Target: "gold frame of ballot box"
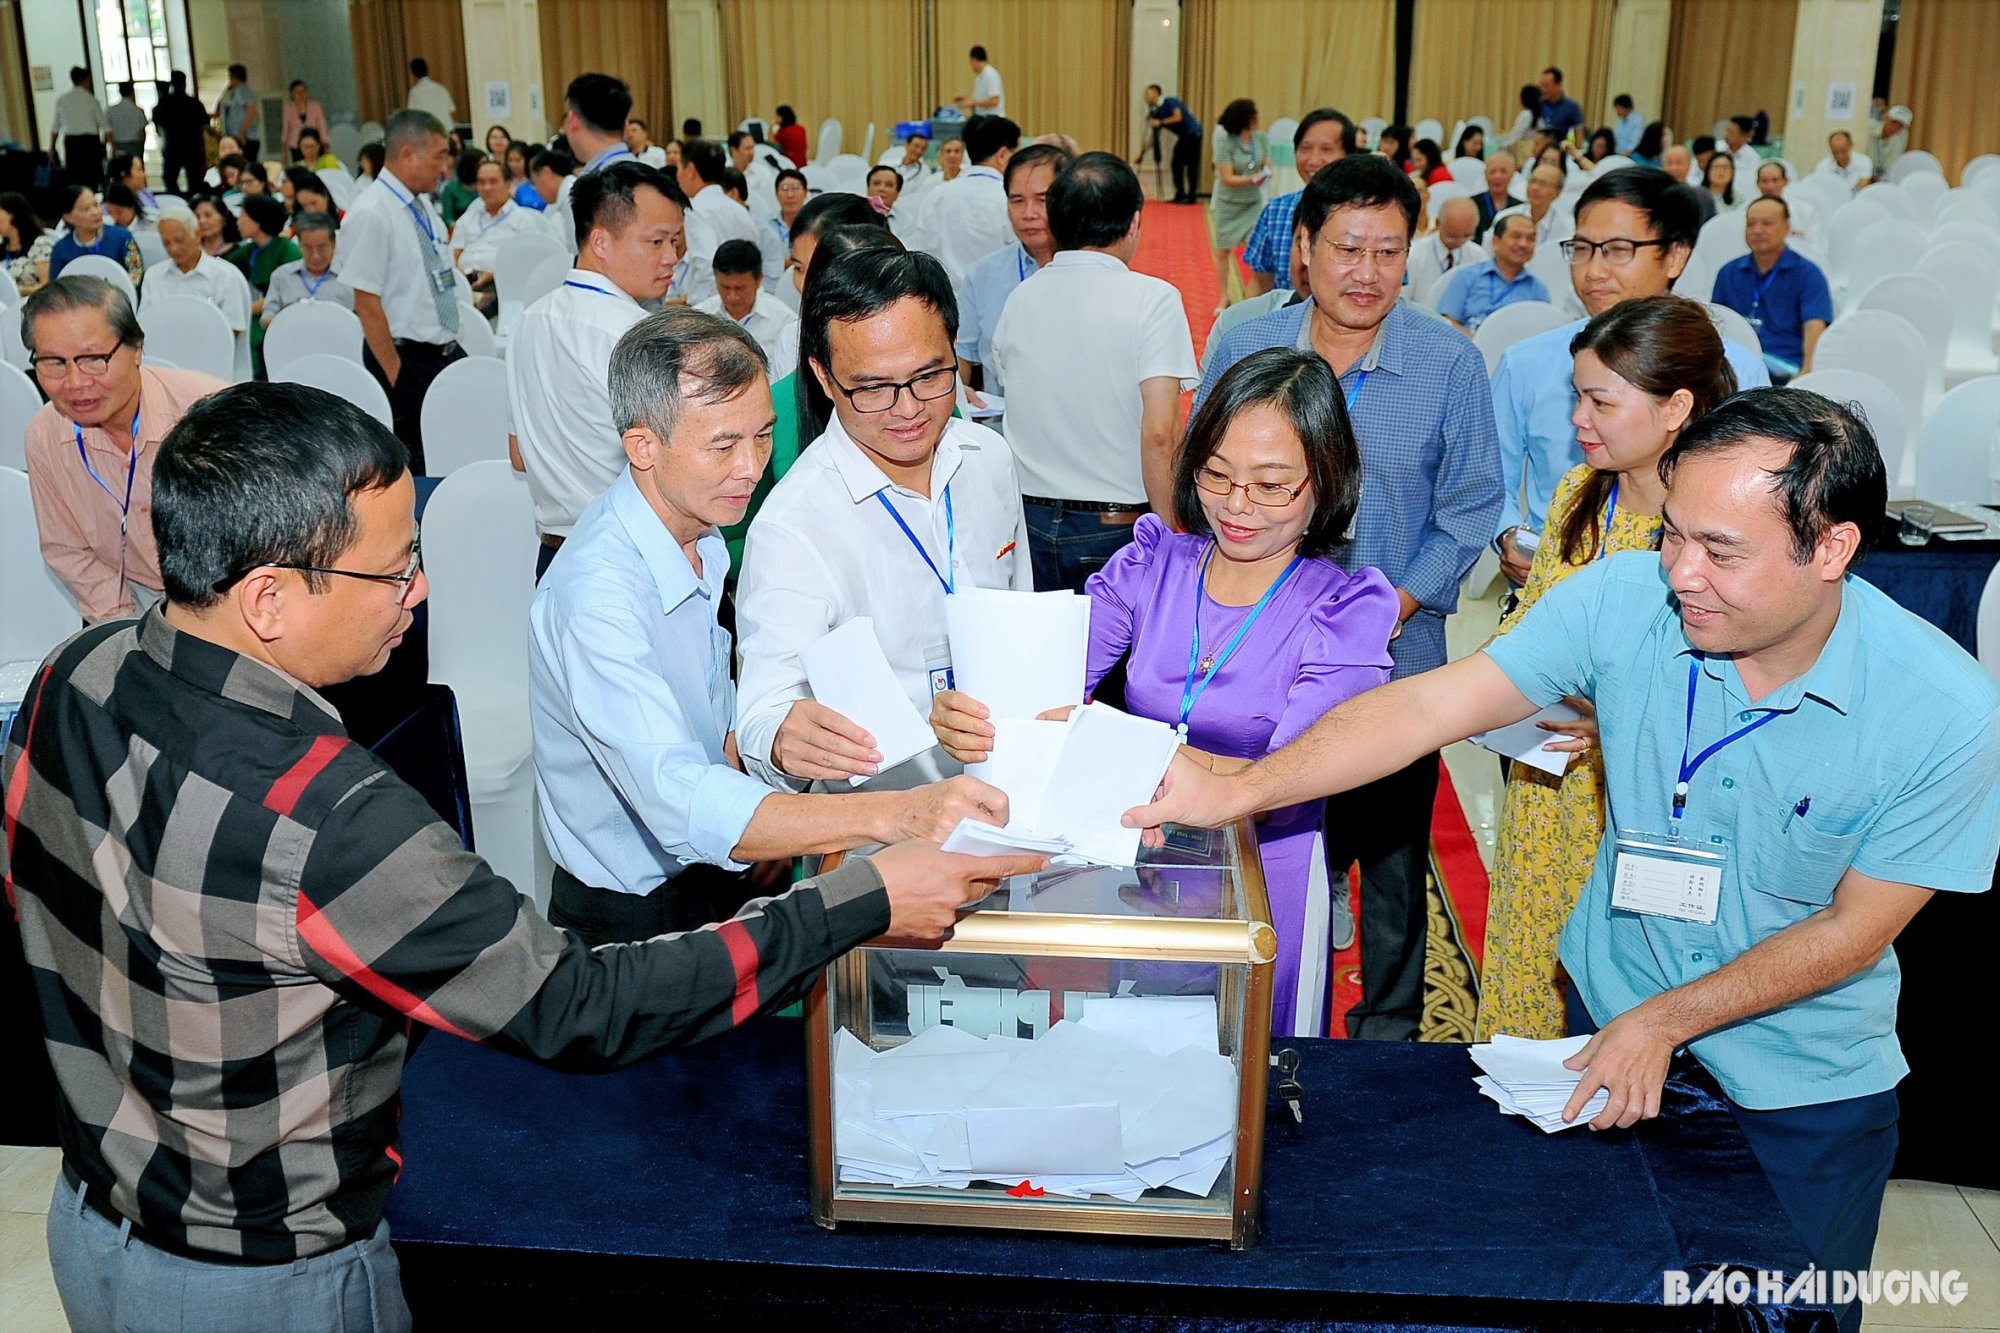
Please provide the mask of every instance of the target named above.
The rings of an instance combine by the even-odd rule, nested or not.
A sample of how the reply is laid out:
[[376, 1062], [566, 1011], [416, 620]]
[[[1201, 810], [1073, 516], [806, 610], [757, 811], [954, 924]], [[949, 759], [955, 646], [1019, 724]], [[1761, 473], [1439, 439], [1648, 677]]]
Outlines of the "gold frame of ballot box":
[[[1114, 964], [1193, 964], [1214, 966], [1217, 1053], [1234, 1063], [1237, 1079], [1233, 1152], [1205, 1198], [1154, 1187], [1130, 1202], [1103, 1194], [1068, 1198], [977, 1182], [960, 1188], [910, 1187], [839, 1180], [834, 1099], [836, 1038], [843, 1027], [876, 1052], [911, 1039], [915, 1034], [875, 1034], [870, 957], [914, 952], [862, 945], [829, 967], [806, 998], [809, 1199], [814, 1222], [830, 1231], [842, 1223], [889, 1223], [1203, 1239], [1227, 1242], [1232, 1250], [1249, 1249], [1257, 1237], [1271, 1038], [1271, 1001], [1277, 945], [1254, 828], [1246, 818], [1222, 829], [1181, 831], [1221, 840], [1233, 893], [1220, 899], [1224, 910], [1213, 916], [1120, 915], [979, 909], [962, 916], [939, 957], [970, 955], [1002, 960], [1100, 960]], [[1157, 867], [1162, 876], [1172, 875], [1171, 862]]]

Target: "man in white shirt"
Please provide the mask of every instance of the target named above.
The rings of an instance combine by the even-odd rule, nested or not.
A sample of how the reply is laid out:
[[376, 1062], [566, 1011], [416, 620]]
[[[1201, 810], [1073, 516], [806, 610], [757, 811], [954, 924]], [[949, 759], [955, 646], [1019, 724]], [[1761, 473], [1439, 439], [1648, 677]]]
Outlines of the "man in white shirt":
[[1867, 155], [1855, 153], [1852, 134], [1844, 130], [1836, 130], [1828, 137], [1829, 155], [1821, 160], [1815, 173], [1831, 175], [1838, 179], [1852, 191], [1863, 182], [1872, 178], [1874, 171], [1873, 163]]
[[717, 250], [725, 242], [736, 238], [758, 244], [758, 226], [745, 207], [731, 199], [720, 186], [727, 163], [722, 147], [711, 140], [697, 139], [684, 145], [677, 181], [691, 203], [686, 222], [688, 266], [683, 285], [677, 285], [676, 293], [694, 305], [716, 294], [713, 265]]
[[1874, 171], [1886, 180], [1894, 163], [1909, 147], [1909, 127], [1913, 119], [1913, 113], [1909, 107], [1899, 104], [1885, 111], [1876, 140], [1873, 155]]
[[1488, 257], [1486, 250], [1472, 239], [1478, 224], [1478, 208], [1470, 198], [1452, 197], [1439, 207], [1435, 231], [1412, 242], [1406, 268], [1407, 282], [1405, 294], [1418, 305], [1435, 308], [1434, 295], [1445, 279], [1458, 269], [1480, 263]]
[[423, 57], [410, 59], [409, 71], [413, 81], [406, 100], [406, 108], [428, 113], [449, 130], [456, 124], [456, 109], [455, 98], [449, 89], [437, 81], [430, 78], [428, 63]]
[[451, 232], [450, 245], [457, 268], [471, 282], [477, 307], [484, 313], [491, 312], [496, 300], [491, 269], [501, 243], [509, 237], [522, 234], [547, 234], [540, 216], [521, 206], [513, 199], [502, 163], [489, 158], [480, 163], [474, 181], [479, 203], [461, 215]]
[[542, 544], [536, 577], [544, 571], [583, 510], [611, 484], [625, 461], [608, 394], [606, 367], [619, 338], [645, 315], [640, 302], [658, 300], [665, 294], [678, 260], [686, 201], [670, 176], [629, 160], [578, 178], [574, 201], [585, 241], [564, 283], [526, 308], [510, 337], [507, 360], [515, 468], [526, 473]]
[[[573, 78], [565, 90], [565, 114], [562, 128], [571, 153], [580, 164], [580, 174], [592, 173], [614, 162], [634, 156], [625, 140], [632, 100], [629, 88], [622, 80], [608, 74], [588, 72]], [[552, 235], [574, 253], [580, 245], [569, 200], [575, 176], [563, 178], [546, 220]]]
[[1734, 157], [1739, 185], [1738, 195], [1747, 194], [1741, 184], [1755, 181], [1758, 168], [1763, 159], [1749, 142], [1756, 123], [1752, 116], [1732, 116], [1724, 123], [1723, 140], [1724, 149]]
[[919, 177], [936, 170], [925, 161], [929, 143], [927, 134], [917, 132], [912, 134], [900, 145], [892, 145], [882, 156], [876, 165], [894, 165], [902, 176], [906, 190]]
[[196, 217], [186, 204], [170, 199], [163, 204], [157, 219], [159, 237], [171, 263], [149, 267], [141, 288], [140, 310], [145, 311], [170, 296], [191, 296], [211, 304], [222, 313], [234, 335], [245, 335], [251, 318], [252, 292], [242, 272], [225, 260], [202, 252]]
[[[986, 428], [952, 417], [957, 379], [953, 348], [956, 313], [948, 277], [930, 255], [866, 248], [841, 255], [817, 271], [805, 295], [801, 333], [802, 370], [810, 396], [799, 437], [815, 438], [770, 493], [750, 528], [737, 600], [741, 642], [737, 723], [739, 748], [748, 772], [787, 786], [875, 775], [882, 756], [867, 731], [811, 698], [799, 652], [855, 616], [867, 616], [910, 705], [927, 716], [932, 694], [952, 685], [944, 599], [956, 587], [1029, 588], [1033, 580], [1014, 466], [1006, 441]], [[954, 772], [955, 764], [934, 746], [882, 778], [884, 785], [906, 786]]]
[[1574, 228], [1574, 218], [1558, 203], [1564, 186], [1564, 169], [1552, 164], [1542, 164], [1531, 172], [1526, 192], [1529, 215], [1535, 226], [1535, 243], [1538, 248], [1554, 244], [1567, 237]]
[[268, 285], [260, 318], [267, 329], [283, 309], [315, 300], [340, 305], [349, 310], [354, 310], [354, 293], [332, 268], [336, 250], [337, 221], [331, 213], [307, 212], [296, 216], [292, 231], [302, 257], [275, 270]]
[[970, 47], [969, 62], [975, 77], [970, 97], [958, 96], [954, 98], [955, 104], [969, 116], [983, 115], [1006, 116], [1004, 90], [1000, 72], [988, 62], [986, 50], [982, 44]]
[[406, 109], [391, 116], [384, 134], [385, 165], [373, 184], [356, 197], [344, 220], [339, 255], [339, 275], [355, 292], [355, 311], [364, 331], [363, 363], [384, 387], [391, 402], [395, 432], [410, 451], [414, 473], [424, 471], [420, 408], [431, 383], [447, 364], [465, 355], [457, 343], [460, 316], [456, 275], [448, 248], [448, 232], [429, 195], [451, 164], [444, 125], [428, 113]]
[[[742, 872], [754, 861], [789, 863], [791, 857], [911, 839], [941, 840], [965, 817], [1005, 823], [1005, 795], [968, 777], [913, 792], [798, 794], [776, 791], [744, 772], [734, 744], [729, 634], [717, 621], [729, 557], [717, 527], [740, 520], [771, 451], [774, 407], [762, 357], [744, 332], [708, 315], [673, 308], [647, 317], [617, 342], [608, 366], [608, 388], [626, 466], [579, 520], [569, 552], [539, 587], [531, 613], [530, 699], [540, 811], [555, 863], [549, 917], [594, 947], [689, 930], [729, 918], [757, 888]], [[936, 847], [912, 843], [876, 854], [872, 863], [894, 885], [904, 858], [921, 858], [933, 878], [941, 872]]]
[[993, 364], [1007, 387], [1007, 437], [1019, 469], [1037, 588], [1083, 590], [1085, 579], [1130, 538], [1131, 526], [1146, 509], [1170, 515], [1180, 393], [1199, 381], [1184, 304], [1173, 285], [1128, 269], [1138, 246], [1144, 198], [1138, 175], [1121, 157], [1096, 151], [1079, 157], [1055, 176], [1046, 204], [1056, 252], [1050, 263], [1010, 294], [993, 339]]
[[646, 165], [657, 168], [664, 168], [666, 164], [665, 150], [651, 142], [647, 123], [642, 119], [629, 116], [626, 123], [625, 144], [633, 156]]
[[780, 299], [762, 290], [763, 260], [756, 244], [734, 238], [718, 247], [712, 266], [717, 294], [694, 308], [728, 318], [749, 333], [763, 351], [772, 380], [782, 379], [796, 368], [798, 348], [798, 315]]
[[1002, 116], [976, 116], [964, 126], [964, 145], [971, 164], [955, 179], [940, 183], [926, 195], [911, 231], [902, 237], [912, 248], [927, 250], [941, 262], [957, 288], [961, 286], [974, 263], [1007, 245], [1012, 238], [1003, 173], [1020, 140], [1019, 126]]
[[112, 138], [112, 131], [104, 109], [93, 93], [89, 71], [81, 66], [70, 69], [71, 89], [56, 99], [50, 146], [59, 154], [63, 167], [63, 179], [72, 184], [96, 187], [102, 184], [106, 149]]
[[778, 209], [775, 194], [776, 179], [780, 169], [763, 153], [759, 152], [760, 144], [748, 131], [738, 129], [727, 136], [728, 164], [742, 174], [745, 182], [746, 205], [755, 217], [776, 216]]

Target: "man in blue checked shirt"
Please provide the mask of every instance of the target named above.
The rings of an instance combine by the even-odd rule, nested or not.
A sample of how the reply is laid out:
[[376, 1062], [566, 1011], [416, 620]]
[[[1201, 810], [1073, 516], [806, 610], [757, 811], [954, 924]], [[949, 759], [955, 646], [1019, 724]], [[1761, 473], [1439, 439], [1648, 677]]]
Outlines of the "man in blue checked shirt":
[[[1390, 648], [1398, 679], [1439, 667], [1445, 662], [1444, 617], [1456, 608], [1459, 584], [1481, 552], [1500, 506], [1497, 452], [1482, 356], [1463, 335], [1430, 313], [1399, 300], [1420, 202], [1414, 183], [1384, 156], [1369, 154], [1343, 158], [1320, 170], [1303, 192], [1297, 215], [1301, 235], [1308, 239], [1309, 300], [1233, 327], [1208, 362], [1197, 408], [1228, 369], [1253, 351], [1277, 345], [1317, 351], [1340, 376], [1366, 477], [1351, 540], [1335, 557], [1349, 570], [1374, 565], [1398, 588], [1403, 629]], [[1362, 872], [1363, 998], [1347, 1017], [1350, 1036], [1413, 1040], [1421, 1018], [1430, 815], [1437, 785], [1438, 755], [1434, 750], [1328, 804], [1327, 859], [1334, 884], [1356, 860]], [[1353, 934], [1339, 894], [1333, 894], [1333, 946], [1344, 947]]]
[[[1291, 286], [1289, 257], [1293, 239], [1295, 217], [1304, 189], [1269, 199], [1244, 249], [1244, 263], [1252, 271], [1245, 294], [1252, 296]], [[1358, 151], [1355, 126], [1342, 112], [1329, 108], [1319, 108], [1305, 115], [1294, 134], [1295, 167], [1303, 183], [1309, 183], [1321, 169]]]

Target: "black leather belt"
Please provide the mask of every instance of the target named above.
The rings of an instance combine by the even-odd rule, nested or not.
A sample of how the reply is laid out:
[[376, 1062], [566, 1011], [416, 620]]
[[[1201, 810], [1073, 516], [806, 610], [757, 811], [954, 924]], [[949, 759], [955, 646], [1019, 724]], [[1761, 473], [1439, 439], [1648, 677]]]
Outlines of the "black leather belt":
[[1147, 503], [1111, 502], [1048, 498], [1023, 495], [1023, 503], [1059, 508], [1081, 512], [1142, 514], [1151, 511]]

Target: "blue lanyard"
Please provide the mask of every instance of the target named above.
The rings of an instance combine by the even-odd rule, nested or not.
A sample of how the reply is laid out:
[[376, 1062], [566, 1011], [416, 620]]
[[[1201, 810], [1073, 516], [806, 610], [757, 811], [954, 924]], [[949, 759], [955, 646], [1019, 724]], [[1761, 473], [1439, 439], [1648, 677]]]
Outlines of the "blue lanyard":
[[922, 543], [900, 513], [888, 500], [886, 489], [875, 492], [875, 497], [891, 517], [940, 583], [947, 595], [955, 593], [955, 519], [949, 485], [944, 490], [944, 504], [947, 517], [948, 547], [946, 571], [941, 572]]
[[1357, 377], [1352, 387], [1347, 394], [1345, 405], [1350, 414], [1370, 372], [1368, 369], [1363, 369]]
[[1750, 317], [1755, 318], [1763, 297], [1779, 274], [1779, 264], [1782, 260], [1782, 254], [1778, 262], [1774, 262], [1772, 269], [1764, 278], [1762, 282], [1754, 285], [1752, 298]]
[[614, 296], [612, 292], [597, 286], [568, 279], [564, 279], [563, 286], [610, 297]]
[[1017, 283], [1025, 280], [1028, 275], [1027, 267], [1028, 255], [1023, 246], [1017, 256]]
[[1602, 516], [1597, 555], [1600, 559], [1604, 555], [1608, 545], [1612, 522], [1615, 517], [1618, 492], [1618, 483], [1615, 479], [1612, 484], [1606, 506]]
[[1689, 663], [1686, 720], [1686, 729], [1679, 777], [1672, 799], [1671, 817], [1677, 829], [1686, 807], [1690, 780], [1704, 763], [1724, 748], [1777, 718], [1781, 713], [1770, 710], [1754, 721], [1730, 733], [1700, 752], [1690, 762], [1689, 751], [1701, 656], [1697, 654]]
[[[405, 196], [392, 185], [387, 185], [391, 192], [396, 195], [413, 218], [433, 247], [437, 244], [437, 236], [427, 211], [420, 207], [414, 195]], [[385, 184], [391, 179], [388, 172], [384, 172], [382, 178]]]
[[621, 143], [606, 147], [585, 166], [585, 173], [594, 172], [614, 161], [634, 156], [627, 147]]
[[122, 503], [119, 497], [97, 472], [88, 457], [80, 424], [72, 422], [76, 446], [80, 460], [93, 481], [120, 507], [121, 517], [120, 531], [121, 548], [126, 538], [132, 492], [136, 473], [136, 466], [141, 447], [139, 438], [140, 412], [136, 407], [131, 432], [131, 446], [128, 459], [128, 475]]
[[507, 207], [514, 202], [510, 199], [503, 202], [503, 207], [498, 215], [486, 214], [483, 208], [475, 219], [478, 225], [478, 234], [481, 238], [491, 227], [499, 224], [508, 215]]
[[299, 272], [299, 279], [309, 298], [316, 298], [317, 293], [333, 276], [333, 270], [329, 269], [320, 275], [316, 282], [308, 282], [306, 271], [302, 266]]
[[1215, 676], [1237, 651], [1250, 629], [1277, 594], [1304, 562], [1305, 556], [1296, 556], [1260, 598], [1226, 645], [1197, 682], [1200, 660], [1199, 608], [1204, 592], [1206, 571], [1216, 548], [1212, 542], [1204, 553], [1197, 577], [1196, 620], [1184, 682], [1177, 726], [1184, 737], [1187, 733], [1187, 723], [1196, 702]]

